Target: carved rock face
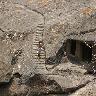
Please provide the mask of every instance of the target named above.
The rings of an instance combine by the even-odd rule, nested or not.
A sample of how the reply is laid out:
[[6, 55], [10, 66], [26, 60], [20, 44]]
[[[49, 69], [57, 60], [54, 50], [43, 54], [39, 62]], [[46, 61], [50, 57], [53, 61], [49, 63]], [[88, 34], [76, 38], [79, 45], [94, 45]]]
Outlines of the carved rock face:
[[[49, 91], [49, 93], [68, 92], [70, 93], [70, 89], [72, 93], [75, 89], [75, 91], [79, 88], [81, 88], [82, 85], [86, 86], [86, 82], [92, 81], [95, 77], [93, 76], [87, 75], [86, 77], [86, 70], [82, 70], [80, 66], [80, 68], [76, 67], [69, 63], [66, 57], [65, 57], [61, 59], [62, 55], [64, 51], [62, 45], [66, 39], [66, 36], [70, 33], [79, 33], [80, 31], [84, 31], [88, 30], [93, 29], [96, 27], [96, 0], [0, 0], [0, 83], [4, 82], [8, 83], [12, 77], [13, 76], [18, 75], [16, 79], [15, 77], [9, 88], [10, 94], [9, 96], [18, 94], [18, 96], [25, 95], [30, 90], [33, 94], [29, 96], [35, 95], [36, 92], [36, 96], [41, 93], [45, 93], [46, 95]], [[42, 41], [39, 47], [43, 49], [42, 50], [46, 49], [46, 57], [49, 58], [49, 62], [53, 60], [53, 64], [55, 65], [57, 63], [54, 63], [56, 61], [58, 64], [55, 66], [52, 65], [52, 68], [49, 67], [52, 63], [50, 65], [46, 65], [50, 68], [47, 68], [45, 65], [39, 65], [41, 64], [36, 65], [36, 62], [33, 62], [33, 53], [34, 53], [32, 49], [33, 47], [33, 40], [34, 34], [37, 35], [39, 34], [35, 34], [38, 24], [40, 27], [40, 23], [41, 24], [45, 26], [44, 32], [45, 30], [44, 39], [43, 37], [44, 43], [44, 48]], [[89, 84], [87, 87], [89, 88], [87, 91], [91, 89], [94, 89], [92, 92], [95, 93], [95, 89], [95, 84], [90, 84], [93, 86], [90, 88]], [[39, 75], [35, 74], [37, 71], [41, 74], [41, 72], [47, 75], [49, 79], [45, 79], [44, 75]], [[23, 81], [21, 85], [18, 84], [18, 80], [19, 80]], [[44, 67], [45, 69], [39, 70], [35, 69], [38, 67], [38, 69], [39, 69]], [[76, 93], [82, 94], [82, 90], [78, 92]], [[64, 63], [57, 66], [57, 65], [62, 62]], [[85, 92], [87, 88], [84, 87]], [[46, 72], [46, 69], [49, 69], [49, 71], [47, 70]], [[76, 95], [73, 94], [72, 96]], [[86, 93], [83, 94], [86, 95]], [[49, 57], [54, 57], [52, 58]], [[1, 94], [1, 89], [0, 92]]]
[[[37, 26], [42, 23], [43, 25], [44, 23], [44, 18], [40, 13], [44, 14], [46, 23], [45, 24], [46, 33], [44, 37], [44, 38], [46, 45], [45, 47], [46, 51], [47, 58], [52, 56], [56, 55], [56, 54], [62, 45], [62, 42], [64, 42], [66, 35], [70, 33], [71, 32], [78, 32], [89, 28], [94, 28], [96, 20], [95, 19], [95, 9], [94, 5], [96, 2], [94, 1], [78, 0], [80, 1], [72, 0], [55, 0], [57, 1], [51, 0], [9, 0], [5, 0], [0, 2], [0, 7], [1, 5], [0, 12], [0, 27], [5, 31], [4, 34], [0, 30], [0, 34], [4, 47], [8, 46], [7, 50], [8, 50], [9, 53], [7, 54], [10, 54], [6, 62], [14, 64], [17, 63], [19, 64], [15, 65], [14, 66], [16, 71], [21, 67], [25, 69], [20, 70], [21, 73], [25, 73], [29, 71], [29, 67], [35, 62], [32, 62], [32, 46], [33, 41], [32, 39]], [[22, 52], [21, 56], [14, 56], [14, 52], [18, 51], [16, 50], [22, 50]], [[6, 48], [1, 47], [4, 49]], [[0, 58], [4, 55], [5, 56], [2, 52], [3, 55]], [[27, 66], [27, 67], [25, 66], [26, 64]], [[7, 55], [6, 51], [5, 52]], [[26, 70], [25, 72], [23, 71]], [[87, 4], [87, 8], [86, 6]], [[29, 64], [30, 62], [30, 66]]]
[[[29, 7], [29, 9], [24, 6], [18, 4], [14, 4], [9, 1], [5, 0], [7, 1], [1, 1], [0, 4], [0, 29], [1, 27], [0, 34], [0, 67], [3, 66], [2, 71], [3, 69], [2, 73], [0, 70], [1, 77], [3, 75], [3, 77], [1, 78], [5, 78], [7, 73], [12, 72], [9, 74], [14, 73], [12, 74], [18, 73], [22, 74], [29, 75], [34, 73], [35, 64], [33, 64], [32, 50], [33, 40], [33, 35], [36, 31], [38, 24], [44, 24], [44, 18], [39, 12], [31, 10]], [[12, 68], [11, 72], [10, 70], [9, 72], [10, 68]], [[5, 65], [7, 67], [4, 69]], [[1, 62], [4, 62], [2, 65]], [[8, 68], [9, 70], [7, 70]], [[2, 74], [6, 74], [4, 75]]]

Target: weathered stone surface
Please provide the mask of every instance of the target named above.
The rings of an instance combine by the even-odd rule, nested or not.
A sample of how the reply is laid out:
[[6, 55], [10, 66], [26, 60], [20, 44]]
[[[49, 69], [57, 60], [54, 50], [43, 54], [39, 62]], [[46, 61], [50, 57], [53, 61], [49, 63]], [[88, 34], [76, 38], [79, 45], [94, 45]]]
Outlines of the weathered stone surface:
[[54, 94], [60, 92], [62, 92], [62, 90], [58, 84], [58, 83], [53, 80], [51, 80], [47, 78], [45, 77], [47, 76], [39, 75], [35, 75], [31, 78], [27, 79], [28, 80], [24, 83], [23, 84], [19, 78], [15, 78], [12, 83], [9, 89], [9, 94], [13, 96], [15, 95], [20, 96], [21, 95], [26, 96], [26, 95], [30, 96], [34, 96], [34, 95], [38, 96], [39, 94], [39, 96], [45, 94]]
[[[13, 74], [17, 73], [17, 72], [21, 74], [27, 75], [34, 74], [35, 66], [35, 65], [32, 59], [33, 59], [32, 54], [32, 49], [33, 41], [32, 43], [33, 37], [34, 32], [36, 32], [36, 27], [37, 29], [38, 24], [44, 24], [44, 17], [39, 12], [31, 10], [32, 9], [26, 8], [26, 7], [19, 4], [13, 4], [12, 2], [5, 0], [7, 1], [1, 1], [0, 4], [1, 11], [0, 12], [0, 29], [1, 27], [0, 34], [1, 32], [0, 37], [0, 46], [1, 47], [3, 48], [0, 48], [1, 51], [0, 52], [3, 54], [0, 54], [0, 59], [2, 59], [3, 62], [9, 63], [9, 66], [11, 63], [13, 70]], [[3, 43], [3, 46], [1, 46], [2, 45]], [[4, 59], [1, 58], [3, 58], [4, 56]]]
[[[7, 30], [8, 32], [6, 33], [11, 35], [7, 36], [6, 35], [7, 40], [3, 39], [3, 42], [7, 41], [6, 42], [6, 44], [8, 44], [10, 48], [9, 47], [9, 51], [13, 52], [20, 49], [21, 50], [22, 49], [23, 51], [22, 56], [18, 58], [18, 63], [15, 67], [16, 69], [16, 66], [19, 71], [18, 66], [20, 67], [22, 62], [24, 68], [22, 69], [20, 73], [24, 73], [25, 63], [28, 65], [30, 63], [29, 67], [30, 66], [33, 65], [32, 60], [32, 50], [31, 52], [32, 44], [32, 33], [34, 33], [36, 26], [40, 23], [44, 23], [44, 16], [45, 18], [45, 31], [46, 33], [44, 37], [45, 44], [46, 50], [46, 57], [54, 56], [62, 45], [62, 44], [66, 38], [64, 37], [70, 33], [74, 32], [78, 32], [95, 28], [96, 21], [95, 18], [95, 7], [96, 1], [77, 0], [79, 1], [73, 0], [69, 1], [65, 0], [55, 0], [57, 1], [49, 0], [6, 0], [0, 2], [0, 28], [2, 28], [2, 31], [3, 29], [5, 34]], [[17, 37], [23, 35], [20, 33], [24, 33], [23, 36], [24, 37], [24, 34], [29, 32], [30, 34], [26, 36], [25, 35], [26, 38], [24, 39]], [[2, 35], [4, 35], [3, 37], [5, 36], [1, 31], [0, 33]], [[14, 59], [11, 54], [10, 58], [12, 58]], [[12, 38], [15, 36], [17, 38]], [[9, 61], [7, 62], [12, 62], [8, 59]], [[42, 13], [43, 15], [43, 16], [41, 15]]]
[[9, 95], [12, 96], [16, 95], [17, 96], [26, 96], [27, 93], [29, 89], [29, 87], [24, 84], [22, 85], [19, 84], [20, 79], [19, 78], [15, 78], [12, 83], [10, 87], [9, 88]]
[[59, 87], [58, 83], [53, 80], [48, 79], [46, 76], [40, 75], [36, 75], [30, 79], [29, 85], [31, 88], [31, 93], [39, 94], [43, 95], [41, 94], [48, 94], [53, 93], [54, 94], [60, 92], [62, 92], [62, 90], [60, 86]]
[[[42, 76], [37, 76], [33, 78], [36, 78], [31, 81], [30, 87], [25, 85], [26, 81], [27, 80], [37, 72], [36, 67], [33, 61], [32, 49], [34, 32], [36, 31], [36, 27], [41, 23], [44, 23], [44, 19], [45, 21], [45, 26], [44, 41], [46, 49], [46, 58], [52, 57], [53, 56], [54, 57], [62, 45], [68, 34], [73, 32], [78, 33], [82, 31], [87, 31], [96, 27], [96, 0], [43, 0], [1, 0], [0, 3], [0, 82], [8, 82], [10, 81], [12, 72], [14, 74], [19, 72], [20, 76], [22, 74], [23, 76], [21, 80], [24, 83], [21, 85], [17, 84], [18, 80], [16, 79], [17, 81], [14, 80], [10, 88], [10, 95], [18, 94], [18, 96], [22, 94], [24, 95], [28, 92], [31, 94], [39, 94], [39, 92], [44, 93], [49, 92], [60, 92], [58, 91], [65, 92], [69, 92], [73, 90], [73, 91], [86, 85], [86, 83], [90, 82], [96, 77], [89, 75], [85, 75], [86, 71], [86, 70], [83, 69], [70, 63], [65, 63], [58, 66], [48, 70], [46, 69], [38, 71], [38, 73], [42, 71], [42, 73], [46, 74], [48, 78], [48, 82], [45, 78], [41, 79]], [[79, 90], [75, 93], [79, 93], [81, 96], [83, 87], [80, 92]], [[92, 95], [96, 94], [93, 92], [95, 88], [91, 87], [92, 90]], [[89, 87], [91, 86], [91, 82], [90, 84], [86, 86]], [[85, 95], [85, 93], [83, 94], [86, 96], [90, 93]], [[84, 87], [85, 88], [84, 90], [88, 88]], [[32, 90], [29, 92], [29, 89]], [[94, 84], [92, 86], [96, 84], [94, 82]], [[63, 62], [62, 59], [61, 62]], [[45, 64], [44, 67], [45, 69]], [[36, 79], [38, 78], [39, 80]], [[74, 96], [77, 94], [73, 95]]]
[[[46, 33], [45, 37], [46, 45], [47, 57], [51, 56], [49, 55], [53, 56], [60, 46], [57, 45], [62, 45], [62, 43], [61, 43], [65, 38], [66, 35], [73, 32], [77, 32], [76, 33], [81, 31], [88, 30], [91, 28], [95, 28], [96, 21], [94, 15], [92, 14], [95, 14], [95, 7], [96, 1], [90, 0], [77, 0], [79, 1], [73, 0], [54, 0], [24, 0], [22, 3], [22, 0], [19, 1], [17, 0], [13, 2], [20, 4], [24, 6], [26, 5], [28, 8], [37, 10], [43, 14], [44, 14], [46, 23], [45, 25], [46, 27]], [[51, 45], [50, 43], [51, 41]]]
[[[10, 3], [8, 3], [11, 7], [13, 3], [13, 5], [15, 4], [16, 6], [15, 10], [19, 11], [20, 14], [22, 8], [30, 10], [34, 10], [39, 12], [40, 13], [44, 15], [45, 19], [45, 30], [46, 34], [45, 35], [44, 40], [46, 44], [46, 49], [47, 57], [54, 56], [55, 54], [58, 50], [66, 38], [66, 34], [67, 35], [70, 33], [74, 32], [79, 33], [77, 32], [88, 30], [94, 28], [95, 28], [96, 24], [95, 16], [96, 10], [95, 6], [96, 2], [95, 0], [77, 0], [79, 1], [73, 0], [54, 0], [56, 1], [52, 0], [7, 0], [5, 1]], [[13, 26], [17, 26], [12, 28], [15, 30], [20, 29], [20, 30], [27, 29], [29, 30], [34, 24], [30, 27], [29, 21], [25, 19], [23, 19], [25, 23], [24, 22], [24, 28], [23, 26], [22, 28], [23, 24], [20, 24], [21, 27], [19, 29], [19, 21]], [[8, 9], [4, 8], [7, 9], [3, 12], [6, 12], [7, 15], [8, 13], [6, 11]], [[19, 18], [17, 13], [13, 15], [15, 15]], [[20, 20], [22, 20], [23, 15], [22, 15]], [[15, 17], [13, 22], [15, 22], [15, 18], [16, 19]], [[12, 7], [13, 9], [14, 11], [14, 7]], [[27, 28], [25, 26], [28, 25]], [[1, 26], [4, 28], [6, 27]], [[3, 10], [5, 9], [3, 8], [2, 8]], [[10, 25], [9, 23], [8, 27]], [[10, 4], [11, 2], [11, 5]]]
[[6, 2], [1, 1], [0, 3], [1, 5], [0, 20], [0, 27], [4, 30], [9, 30], [13, 31], [14, 30], [18, 32], [18, 31], [22, 33], [22, 32], [30, 30], [35, 28], [38, 24], [43, 23], [44, 23], [42, 15], [37, 12], [31, 10], [19, 4], [14, 4], [10, 2], [6, 1]]
[[80, 88], [78, 87], [82, 88], [81, 87], [86, 85], [86, 83], [90, 82], [96, 77], [89, 75], [84, 75], [86, 72], [86, 70], [81, 68], [80, 66], [74, 65], [70, 63], [63, 63], [65, 64], [61, 64], [53, 69], [53, 71], [51, 68], [52, 72], [52, 76], [50, 73], [48, 76], [51, 80], [55, 80], [57, 83], [58, 81], [58, 83], [61, 87], [64, 92], [71, 92], [76, 90]]
[[0, 84], [5, 83], [3, 82], [8, 83], [10, 81], [12, 72], [12, 69], [10, 65], [6, 64], [5, 63], [0, 61]]
[[95, 96], [96, 94], [96, 80], [94, 80], [88, 84], [84, 87], [78, 90], [74, 93], [71, 95], [69, 96]]

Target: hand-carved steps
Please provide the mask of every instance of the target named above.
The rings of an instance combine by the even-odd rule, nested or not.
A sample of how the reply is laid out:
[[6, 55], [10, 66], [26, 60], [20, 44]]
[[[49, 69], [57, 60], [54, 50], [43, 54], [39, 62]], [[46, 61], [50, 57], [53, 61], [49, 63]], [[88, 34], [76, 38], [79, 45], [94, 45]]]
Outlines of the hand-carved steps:
[[[45, 50], [43, 40], [43, 36], [44, 28], [43, 24], [39, 24], [37, 27], [37, 31], [34, 33], [33, 40], [33, 58], [34, 62], [36, 65], [38, 69], [43, 69], [44, 68], [46, 53], [45, 55]], [[43, 64], [43, 65], [42, 66], [42, 64]]]

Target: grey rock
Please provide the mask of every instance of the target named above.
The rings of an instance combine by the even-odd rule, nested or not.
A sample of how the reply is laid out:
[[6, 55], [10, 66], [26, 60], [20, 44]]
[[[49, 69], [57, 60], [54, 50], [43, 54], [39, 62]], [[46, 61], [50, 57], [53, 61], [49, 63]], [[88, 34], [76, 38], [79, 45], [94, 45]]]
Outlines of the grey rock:
[[[34, 64], [34, 62], [32, 62], [32, 50], [31, 52], [32, 46], [32, 40], [33, 34], [36, 30], [36, 28], [40, 23], [44, 23], [44, 18], [45, 20], [45, 32], [44, 39], [46, 50], [46, 58], [48, 58], [51, 56], [55, 56], [58, 51], [62, 45], [68, 34], [74, 32], [78, 33], [81, 31], [85, 31], [90, 29], [95, 28], [96, 22], [95, 18], [93, 15], [95, 12], [95, 10], [94, 10], [96, 2], [95, 1], [77, 0], [79, 1], [73, 0], [55, 0], [57, 1], [51, 0], [40, 0], [42, 1], [34, 0], [6, 0], [0, 2], [0, 27], [4, 32], [5, 33], [0, 32], [1, 35], [0, 36], [3, 35], [3, 41], [2, 40], [4, 47], [8, 46], [7, 50], [8, 50], [13, 53], [9, 55], [6, 51], [4, 53], [10, 57], [5, 57], [7, 61], [5, 62], [11, 63], [11, 60], [15, 62], [12, 63], [19, 63], [14, 66], [14, 71], [13, 73], [18, 70], [21, 75], [22, 74], [26, 74], [25, 75], [30, 73], [29, 70], [31, 70], [30, 67], [34, 70], [34, 66], [30, 66]], [[14, 51], [21, 49], [20, 50], [22, 49], [23, 51], [22, 55], [18, 57], [14, 57], [13, 55]], [[22, 69], [19, 71], [18, 66], [20, 67], [21, 65]], [[3, 53], [0, 58], [5, 55]], [[26, 33], [29, 33], [27, 36]], [[26, 64], [27, 66], [27, 67], [25, 66]], [[6, 35], [3, 34], [8, 34]]]
[[5, 63], [0, 61], [0, 84], [5, 83], [3, 82], [8, 83], [9, 83], [12, 77], [11, 78], [12, 73], [12, 69], [10, 65], [6, 64]]
[[[39, 23], [40, 24], [44, 24], [44, 17], [39, 12], [34, 10], [34, 11], [29, 8], [26, 8], [25, 6], [18, 4], [14, 3], [14, 5], [11, 1], [7, 1], [1, 1], [0, 4], [1, 9], [0, 14], [0, 28], [3, 30], [0, 30], [1, 35], [0, 39], [0, 47], [1, 47], [0, 50], [1, 50], [0, 59], [1, 60], [9, 64], [10, 65], [12, 65], [13, 70], [12, 74], [19, 73], [25, 75], [30, 75], [34, 74], [35, 69], [35, 65], [32, 59], [33, 59], [32, 54], [32, 45], [33, 35], [35, 31], [36, 33], [36, 29]], [[20, 52], [20, 50], [23, 52], [19, 53], [18, 54], [18, 49]], [[4, 58], [4, 59], [1, 58], [5, 57]], [[1, 46], [2, 45], [3, 43], [3, 46]]]
[[[19, 85], [17, 79], [12, 84], [10, 88], [10, 90], [14, 96], [15, 93], [20, 95], [22, 93], [23, 95], [27, 94], [27, 92], [34, 94], [39, 94], [39, 92], [44, 93], [49, 92], [58, 92], [64, 90], [69, 91], [79, 87], [89, 81], [91, 81], [96, 77], [92, 76], [83, 74], [87, 72], [85, 70], [74, 65], [74, 66], [68, 62], [63, 64], [63, 67], [61, 63], [59, 66], [56, 65], [53, 70], [52, 68], [49, 77], [47, 73], [47, 75], [49, 79], [45, 79], [40, 75], [34, 76], [35, 73], [36, 75], [36, 70], [35, 62], [33, 62], [33, 58], [32, 51], [33, 40], [32, 40], [38, 24], [44, 24], [44, 19], [45, 21], [45, 26], [44, 41], [46, 49], [46, 58], [53, 57], [57, 54], [63, 43], [66, 39], [67, 35], [74, 32], [76, 33], [80, 33], [81, 31], [85, 31], [90, 29], [94, 29], [96, 26], [96, 20], [95, 11], [96, 1], [94, 0], [42, 0], [1, 0], [0, 3], [0, 82], [8, 82], [11, 78], [11, 74], [20, 73], [18, 74], [23, 75], [21, 79], [23, 85]], [[29, 81], [30, 77], [34, 77], [31, 81], [30, 87], [23, 84], [30, 82]], [[31, 90], [30, 92], [27, 90]], [[63, 60], [60, 61], [63, 62]], [[44, 71], [46, 74], [45, 70]], [[46, 85], [43, 84], [48, 84]], [[13, 89], [15, 88], [16, 90]], [[22, 92], [23, 89], [23, 93]]]
[[71, 95], [69, 96], [95, 96], [96, 94], [96, 80], [94, 80], [88, 84], [84, 87], [78, 90], [74, 93]]
[[39, 75], [34, 75], [33, 77], [28, 79], [28, 77], [25, 83], [24, 82], [22, 83], [18, 83], [23, 79], [19, 78], [14, 78], [12, 83], [10, 87], [9, 88], [9, 94], [12, 96], [17, 95], [18, 96], [22, 95], [20, 96], [24, 95], [22, 96], [34, 96], [34, 95], [38, 96], [46, 94], [55, 94], [59, 92], [62, 92], [62, 90], [58, 84], [58, 83], [53, 80], [49, 80], [46, 76], [38, 74]]
[[15, 96], [13, 95], [22, 96], [26, 96], [27, 93], [29, 89], [29, 87], [25, 85], [26, 84], [21, 85], [18, 83], [19, 81], [16, 77], [15, 79], [12, 83], [10, 87], [8, 88], [9, 90], [9, 94], [8, 92], [9, 96]]
[[28, 96], [34, 96], [31, 94], [36, 94], [37, 96], [40, 95], [47, 94], [45, 95], [50, 94], [55, 94], [61, 92], [62, 92], [62, 90], [58, 83], [54, 80], [51, 80], [46, 77], [48, 76], [41, 75], [37, 74], [39, 75], [34, 75], [31, 79], [30, 77], [30, 82], [26, 83], [31, 87], [30, 91], [30, 95]]
[[62, 89], [65, 93], [68, 92], [68, 93], [74, 91], [83, 86], [84, 86], [89, 82], [94, 81], [92, 80], [96, 77], [90, 75], [86, 75], [84, 74], [88, 71], [86, 70], [81, 67], [77, 65], [74, 65], [70, 63], [65, 63], [63, 64], [64, 63], [60, 64], [53, 69], [50, 70], [52, 70], [52, 74], [50, 74], [48, 75], [49, 79], [54, 80], [60, 85]]

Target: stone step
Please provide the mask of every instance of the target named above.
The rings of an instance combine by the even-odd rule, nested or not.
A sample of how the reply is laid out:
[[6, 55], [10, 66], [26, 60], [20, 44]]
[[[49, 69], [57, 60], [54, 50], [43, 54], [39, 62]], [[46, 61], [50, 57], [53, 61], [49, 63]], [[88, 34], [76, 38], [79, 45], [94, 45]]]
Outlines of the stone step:
[[40, 52], [43, 51], [44, 51], [46, 50], [42, 47], [39, 48], [38, 44], [39, 45], [38, 43], [37, 45], [33, 45], [33, 49], [36, 49], [38, 51], [40, 48]]
[[[45, 69], [45, 67], [43, 66], [39, 66], [36, 68], [41, 69]], [[41, 63], [41, 65], [42, 65], [42, 64]]]
[[[34, 52], [36, 50], [33, 50], [33, 55], [34, 54], [38, 54], [38, 48], [36, 52]], [[40, 54], [44, 54], [45, 56], [45, 51], [41, 51]]]
[[39, 34], [38, 33], [33, 35], [38, 36], [42, 36], [44, 34], [40, 33], [42, 34]]
[[[45, 56], [45, 54], [44, 53], [40, 53], [41, 56]], [[38, 56], [38, 53], [33, 53], [33, 55]]]
[[33, 41], [33, 43], [38, 42], [38, 43], [44, 40], [40, 37], [36, 38], [34, 38]]
[[[33, 39], [40, 38], [42, 38], [43, 35], [41, 33], [39, 36], [35, 35], [34, 35]], [[40, 35], [41, 35], [42, 36], [40, 36]]]
[[[45, 55], [44, 54], [40, 54], [40, 58], [45, 57]], [[38, 54], [33, 54], [34, 58], [36, 55], [38, 58]]]
[[41, 32], [45, 30], [43, 29], [37, 29], [37, 32]]
[[35, 62], [35, 64], [45, 64], [45, 62]]
[[35, 64], [45, 64], [45, 62], [35, 62]]
[[33, 46], [34, 48], [34, 46], [38, 46], [39, 44], [38, 43], [34, 43]]
[[37, 68], [45, 68], [45, 64], [41, 64], [41, 65], [38, 64]]
[[36, 40], [34, 39], [38, 40], [38, 38], [42, 38], [43, 35], [37, 35], [39, 36], [35, 35], [33, 39]]
[[38, 58], [37, 56], [35, 57], [36, 56], [33, 57], [34, 61], [39, 61], [37, 60], [42, 61], [46, 60], [45, 59], [45, 57], [43, 58]]
[[33, 35], [36, 36], [42, 36], [44, 34], [40, 32], [37, 32]]
[[38, 45], [40, 41], [36, 39], [33, 43], [37, 43], [38, 41]]
[[44, 41], [42, 39], [38, 38], [39, 39], [35, 38], [37, 39], [33, 39], [33, 43], [37, 43], [38, 41], [38, 45], [40, 41]]
[[39, 31], [37, 31], [33, 34], [36, 35], [40, 35], [44, 33], [40, 31]]
[[[36, 68], [38, 72], [39, 73], [42, 74], [43, 71], [44, 71], [45, 68], [44, 67], [41, 67], [40, 68], [38, 67]], [[41, 64], [38, 64], [41, 65]], [[42, 71], [43, 70], [43, 71]], [[42, 72], [41, 72], [42, 71]]]
[[40, 64], [42, 65], [37, 64], [37, 67], [45, 67], [45, 64]]
[[37, 42], [33, 42], [33, 45], [39, 45], [39, 43]]
[[39, 31], [37, 31], [33, 34], [43, 34], [43, 32]]
[[[45, 58], [45, 54], [40, 54], [40, 58], [42, 56], [43, 57], [44, 56]], [[38, 56], [38, 54], [33, 54], [33, 56]]]
[[[44, 63], [35, 63], [37, 64], [41, 64], [39, 65], [44, 64], [46, 63]], [[45, 67], [40, 67], [43, 68]], [[39, 66], [38, 68], [40, 68]]]
[[44, 26], [37, 26], [36, 30], [37, 29], [44, 29]]
[[38, 45], [33, 45], [33, 48], [37, 48], [36, 49], [40, 47], [38, 47], [39, 43]]
[[40, 50], [40, 52], [38, 46], [37, 49], [34, 45], [33, 48], [34, 52], [35, 51], [34, 53], [38, 53], [38, 50], [40, 53], [44, 52], [45, 54], [45, 52], [44, 48], [43, 50]]
[[[33, 51], [37, 51], [36, 52], [37, 53], [38, 52], [38, 48], [35, 48], [34, 46]], [[44, 52], [45, 54], [45, 50], [41, 50], [40, 53]], [[34, 52], [34, 53], [35, 53], [35, 52]]]
[[45, 62], [34, 62], [37, 64], [45, 64]]
[[39, 23], [38, 25], [45, 25], [43, 23]]
[[35, 62], [39, 62], [37, 61], [41, 62], [45, 62], [45, 59], [34, 59]]
[[33, 53], [33, 58], [41, 59], [46, 57], [43, 55], [39, 55], [41, 56], [35, 55]]
[[37, 61], [34, 63], [45, 63], [45, 61], [40, 62], [42, 61]]
[[[38, 59], [38, 57], [33, 57], [33, 59]], [[45, 59], [45, 57], [43, 58], [39, 58], [41, 59]]]
[[33, 42], [38, 41], [44, 40], [40, 37], [35, 37], [37, 38], [33, 38]]
[[[45, 58], [45, 57], [44, 53], [42, 56], [40, 53], [40, 58]], [[34, 57], [38, 57], [39, 59], [38, 55], [34, 54], [33, 55]]]
[[39, 24], [36, 26], [44, 26], [44, 24]]
[[38, 30], [37, 29], [36, 34], [40, 35], [38, 34], [43, 34], [43, 31], [42, 30]]
[[37, 38], [33, 38], [33, 44], [36, 40], [41, 41], [44, 39], [40, 37], [35, 37]]
[[39, 43], [40, 42], [39, 38], [37, 39], [38, 38], [34, 38], [33, 42], [38, 42]]
[[34, 51], [38, 52], [38, 48], [33, 48], [33, 52]]
[[40, 61], [34, 63], [39, 64], [45, 64], [45, 60], [44, 62], [38, 62]]
[[42, 38], [42, 36], [37, 36], [35, 34], [33, 39], [38, 38]]
[[40, 31], [39, 32], [43, 33], [44, 32], [44, 28], [38, 28], [37, 27], [36, 32]]
[[45, 62], [44, 58], [41, 62], [40, 60], [35, 61], [35, 62], [40, 63], [44, 63]]
[[33, 40], [34, 39], [42, 38], [43, 35], [39, 36], [34, 35], [34, 36]]
[[[45, 54], [44, 50], [43, 52], [41, 52], [39, 53], [45, 55]], [[32, 53], [35, 54], [39, 54], [37, 53]]]
[[38, 29], [38, 27], [43, 28], [44, 28], [44, 24], [38, 24], [37, 27]]

